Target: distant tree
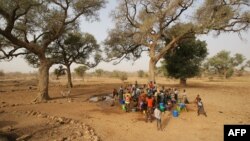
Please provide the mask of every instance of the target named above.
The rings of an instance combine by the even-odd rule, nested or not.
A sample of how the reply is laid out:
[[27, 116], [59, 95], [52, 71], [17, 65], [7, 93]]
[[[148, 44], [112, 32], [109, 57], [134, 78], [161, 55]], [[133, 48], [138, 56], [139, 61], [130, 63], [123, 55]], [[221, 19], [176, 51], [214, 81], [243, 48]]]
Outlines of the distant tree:
[[195, 40], [197, 39], [193, 36], [194, 37], [188, 38], [183, 40], [176, 45], [179, 46], [175, 48], [170, 52], [169, 52], [164, 56], [164, 60], [163, 65], [166, 69], [168, 76], [173, 77], [177, 79], [180, 79], [180, 84], [185, 85], [186, 85], [186, 81], [188, 77], [189, 78], [196, 76], [201, 73], [200, 72], [200, 67], [202, 62], [208, 54], [205, 41]]
[[126, 72], [121, 72], [119, 76], [120, 80], [124, 81], [123, 82], [128, 79], [128, 76]]
[[136, 73], [139, 75], [137, 76], [141, 78], [145, 76], [145, 72], [142, 70], [140, 70]]
[[239, 71], [240, 70], [244, 69], [243, 63], [245, 59], [244, 59], [245, 57], [243, 55], [239, 54], [235, 54], [235, 56], [233, 57], [230, 56], [230, 52], [226, 51], [222, 50], [224, 51], [222, 51], [218, 53], [214, 56], [208, 59], [204, 66], [206, 66], [203, 68], [209, 72], [212, 72], [213, 74], [217, 74], [224, 77], [224, 78], [228, 78], [232, 76], [237, 68], [238, 67], [240, 67]]
[[238, 66], [242, 64], [246, 59], [242, 54], [237, 53], [234, 55], [235, 56], [231, 58], [232, 64], [234, 66]]
[[104, 72], [104, 70], [102, 69], [98, 69], [94, 71], [96, 72], [95, 73], [97, 77], [99, 77], [103, 76]]
[[64, 66], [60, 65], [59, 67], [54, 69], [54, 73], [56, 76], [57, 81], [58, 80], [60, 76], [65, 75], [65, 73], [66, 69], [62, 67]]
[[247, 61], [245, 66], [249, 68], [250, 68], [250, 60]]
[[155, 71], [157, 62], [162, 59], [165, 54], [169, 52], [174, 48], [175, 48], [177, 43], [193, 34], [198, 35], [207, 34], [213, 31], [218, 35], [222, 32], [240, 32], [248, 29], [250, 20], [249, 3], [247, 0], [183, 0], [119, 0], [120, 3], [112, 14], [115, 24], [114, 28], [110, 31], [105, 43], [105, 49], [108, 59], [112, 60], [117, 59], [121, 59], [116, 63], [119, 63], [122, 59], [135, 60], [141, 57], [142, 52], [148, 52], [149, 58], [149, 80], [155, 81]]
[[[232, 64], [234, 67], [233, 69], [235, 70], [231, 71], [232, 74], [231, 75], [235, 74], [233, 73], [236, 72], [238, 76], [242, 76], [244, 71], [245, 71], [245, 67], [247, 66], [243, 65], [243, 62], [247, 59], [241, 54], [237, 53], [233, 56], [235, 57], [232, 57]], [[230, 76], [230, 73], [229, 74]]]
[[92, 68], [96, 66], [100, 61], [101, 57], [99, 53], [100, 52], [99, 47], [96, 40], [94, 36], [88, 33], [83, 34], [79, 32], [71, 32], [60, 38], [53, 44], [53, 47], [49, 48], [47, 53], [45, 54], [53, 56], [54, 61], [58, 64], [62, 64], [66, 66], [67, 75], [68, 79], [68, 87], [73, 87], [72, 81], [71, 78], [71, 71], [70, 67], [72, 63], [82, 64], [88, 66], [88, 68]]
[[120, 75], [120, 71], [114, 70], [112, 73], [112, 77], [114, 77], [118, 78]]
[[84, 16], [87, 20], [93, 20], [97, 19], [98, 13], [97, 13], [105, 4], [105, 0], [0, 0], [0, 37], [1, 41], [0, 46], [0, 58], [10, 58], [29, 53], [35, 54], [38, 58], [40, 63], [39, 67], [38, 86], [39, 93], [35, 100], [38, 102], [45, 101], [49, 99], [48, 89], [49, 79], [49, 71], [50, 67], [54, 64], [53, 59], [46, 55], [47, 50], [52, 43], [68, 31], [75, 29], [79, 30], [79, 21], [80, 17]]
[[86, 72], [88, 69], [88, 67], [84, 66], [80, 66], [76, 68], [75, 69], [75, 73], [79, 76], [83, 78], [84, 81], [84, 77], [86, 73]]

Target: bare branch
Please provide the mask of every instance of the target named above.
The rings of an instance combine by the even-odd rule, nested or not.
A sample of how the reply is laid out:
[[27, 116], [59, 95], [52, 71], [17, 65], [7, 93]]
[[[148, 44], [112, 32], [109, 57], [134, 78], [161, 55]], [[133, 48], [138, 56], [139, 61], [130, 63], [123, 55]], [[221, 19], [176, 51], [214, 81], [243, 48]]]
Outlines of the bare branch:
[[14, 49], [13, 49], [8, 52], [7, 52], [0, 48], [0, 52], [2, 52], [4, 56], [0, 57], [0, 59], [5, 59], [12, 60], [14, 56], [15, 57], [22, 55], [25, 55], [29, 53], [25, 52], [14, 53], [17, 52], [18, 49], [22, 49], [18, 47], [14, 47]]
[[3, 17], [7, 20], [10, 18], [10, 15], [0, 7], [0, 14], [4, 16]]
[[[139, 25], [134, 22], [129, 14], [129, 11], [128, 4], [127, 0], [125, 0], [126, 12], [126, 17], [127, 19], [131, 25], [137, 28], [139, 28]], [[136, 13], [136, 8], [134, 5], [134, 8], [135, 12], [133, 17], [135, 17]]]
[[169, 43], [163, 48], [162, 49], [159, 53], [159, 55], [158, 53], [155, 57], [155, 62], [159, 61], [170, 49], [174, 47], [174, 45], [186, 34], [183, 34], [177, 37], [172, 39], [170, 43]]
[[170, 20], [163, 26], [163, 30], [164, 29], [169, 26], [169, 25], [175, 21], [181, 16], [183, 12], [187, 10], [193, 3], [193, 0], [190, 1], [192, 2], [188, 3], [182, 5], [182, 3], [179, 3], [179, 5], [181, 8], [182, 9], [178, 12], [180, 13], [178, 13], [174, 16], [172, 16]]
[[8, 33], [0, 29], [0, 34], [4, 36], [4, 37], [10, 41], [15, 45], [20, 47], [24, 47], [28, 50], [38, 54], [39, 53], [39, 49], [35, 47], [37, 46], [34, 44], [30, 44], [22, 41], [18, 39], [10, 33]]
[[[59, 6], [64, 10], [66, 11], [67, 10], [67, 6], [65, 7], [66, 6], [62, 6], [64, 5], [56, 0], [51, 0], [53, 3]], [[68, 4], [68, 1], [66, 1], [66, 4]]]
[[154, 14], [156, 12], [150, 11], [149, 12], [148, 5], [147, 4], [141, 3], [144, 7], [146, 12], [146, 13], [150, 14]]
[[44, 32], [42, 33], [36, 37], [34, 34], [33, 42], [36, 43], [37, 41], [38, 39], [39, 41], [39, 37], [40, 38], [46, 34], [49, 34], [49, 32]]

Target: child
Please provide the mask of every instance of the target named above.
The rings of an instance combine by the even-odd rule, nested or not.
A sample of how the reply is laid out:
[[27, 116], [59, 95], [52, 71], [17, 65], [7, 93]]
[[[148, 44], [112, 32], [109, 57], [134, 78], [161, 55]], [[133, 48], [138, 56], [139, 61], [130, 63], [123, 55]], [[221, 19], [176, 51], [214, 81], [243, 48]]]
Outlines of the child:
[[197, 113], [199, 117], [200, 114], [203, 114], [207, 117], [206, 113], [204, 109], [203, 102], [202, 104], [201, 98], [199, 98], [197, 103], [198, 109]]
[[152, 115], [153, 106], [154, 102], [153, 104], [154, 98], [150, 95], [146, 98], [147, 108], [146, 121], [147, 123], [148, 119], [151, 123], [152, 121], [152, 116], [151, 113]]
[[154, 117], [156, 118], [157, 122], [157, 129], [162, 131], [161, 118], [161, 111], [159, 110], [159, 106], [157, 106], [154, 111]]
[[116, 100], [118, 96], [118, 92], [117, 89], [114, 88], [113, 91], [113, 96], [114, 100]]

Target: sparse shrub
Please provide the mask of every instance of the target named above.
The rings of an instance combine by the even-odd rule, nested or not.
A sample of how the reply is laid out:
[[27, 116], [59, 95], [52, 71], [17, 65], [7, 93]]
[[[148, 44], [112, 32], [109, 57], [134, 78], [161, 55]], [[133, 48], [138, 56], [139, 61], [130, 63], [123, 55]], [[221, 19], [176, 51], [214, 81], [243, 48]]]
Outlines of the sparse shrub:
[[122, 72], [119, 77], [120, 79], [120, 80], [124, 81], [128, 79], [127, 73], [123, 72]]
[[143, 78], [145, 74], [143, 70], [140, 70], [136, 73], [138, 73], [138, 77], [142, 78], [142, 76]]

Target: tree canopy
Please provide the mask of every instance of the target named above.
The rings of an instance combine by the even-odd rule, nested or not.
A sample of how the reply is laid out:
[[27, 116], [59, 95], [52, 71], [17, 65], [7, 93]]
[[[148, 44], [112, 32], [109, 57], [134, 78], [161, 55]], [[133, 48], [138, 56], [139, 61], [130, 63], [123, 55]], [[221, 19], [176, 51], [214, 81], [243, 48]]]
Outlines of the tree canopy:
[[0, 58], [9, 58], [20, 55], [31, 53], [35, 54], [38, 58], [40, 63], [39, 66], [39, 77], [38, 75], [39, 83], [38, 85], [39, 91], [37, 98], [34, 100], [38, 102], [49, 99], [48, 90], [48, 82], [49, 84], [48, 73], [49, 69], [54, 62], [55, 61], [45, 54], [53, 42], [64, 34], [67, 32], [65, 31], [75, 30], [79, 28], [79, 19], [82, 15], [88, 20], [93, 19], [97, 19], [98, 15], [98, 11], [105, 5], [105, 0], [10, 0], [0, 0], [0, 42]]
[[[71, 78], [71, 72], [70, 67], [72, 63], [80, 64], [88, 66], [90, 68], [94, 67], [100, 62], [101, 58], [99, 45], [96, 40], [94, 36], [88, 33], [72, 32], [68, 32], [68, 33], [64, 35], [59, 38], [49, 46], [46, 52], [46, 56], [51, 60], [53, 60], [54, 64], [61, 64], [65, 65], [67, 69], [68, 81], [68, 85], [69, 87], [73, 87], [72, 81]], [[40, 63], [38, 58], [35, 54], [31, 53], [30, 53], [24, 57], [28, 62], [30, 64], [35, 67], [38, 67]]]
[[76, 68], [75, 69], [75, 73], [79, 76], [83, 78], [85, 74], [88, 69], [88, 67], [86, 66], [80, 66]]
[[237, 53], [233, 56], [231, 58], [230, 53], [229, 51], [222, 50], [224, 51], [222, 51], [218, 53], [214, 56], [210, 58], [205, 62], [203, 66], [204, 66], [205, 71], [206, 71], [211, 74], [215, 74], [225, 77], [223, 78], [228, 78], [232, 76], [233, 75], [235, 71], [244, 71], [244, 69], [247, 65], [247, 61], [244, 65], [245, 57], [241, 54]]
[[118, 59], [132, 59], [134, 60], [140, 57], [143, 51], [148, 51], [150, 59], [149, 64], [149, 79], [154, 80], [155, 66], [158, 61], [169, 51], [173, 48], [175, 48], [177, 43], [193, 34], [206, 34], [214, 30], [218, 35], [222, 32], [240, 32], [249, 28], [250, 14], [248, 7], [249, 7], [249, 2], [245, 0], [202, 0], [202, 1], [186, 0], [120, 0], [120, 3], [112, 13], [115, 22], [115, 26], [109, 33], [109, 35], [105, 42], [106, 48], [107, 58], [111, 60]]
[[178, 47], [173, 49], [164, 56], [163, 66], [167, 72], [168, 76], [178, 79], [180, 79], [181, 84], [186, 84], [186, 79], [189, 78], [196, 76], [201, 73], [200, 72], [200, 67], [202, 62], [208, 54], [205, 41], [196, 40], [196, 39], [197, 38], [193, 37], [192, 38], [188, 38], [184, 40], [183, 40], [177, 44]]
[[62, 65], [58, 66], [60, 67], [54, 69], [54, 75], [56, 75], [56, 79], [58, 80], [60, 76], [67, 74], [65, 72], [65, 67], [64, 69]]

